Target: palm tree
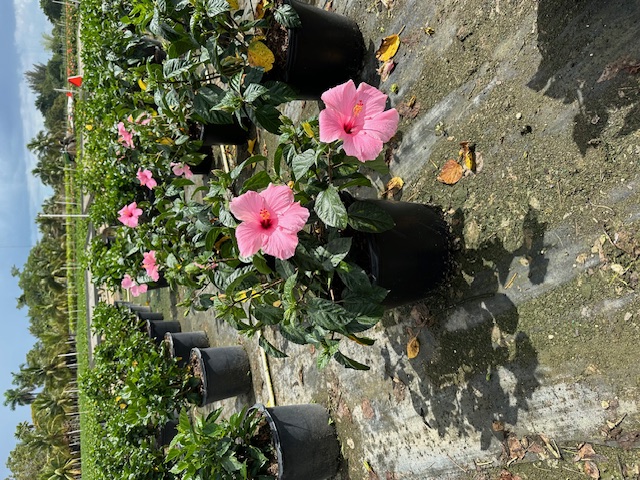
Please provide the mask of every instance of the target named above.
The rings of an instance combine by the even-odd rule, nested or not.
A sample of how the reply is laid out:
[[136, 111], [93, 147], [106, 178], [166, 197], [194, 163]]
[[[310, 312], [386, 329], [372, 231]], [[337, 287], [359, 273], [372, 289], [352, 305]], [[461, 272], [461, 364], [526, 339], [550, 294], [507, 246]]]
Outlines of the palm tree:
[[33, 389], [25, 387], [21, 387], [14, 389], [9, 389], [4, 393], [5, 399], [4, 405], [9, 406], [11, 410], [15, 410], [16, 406], [21, 405], [19, 406], [29, 405], [35, 400], [36, 396], [33, 392]]

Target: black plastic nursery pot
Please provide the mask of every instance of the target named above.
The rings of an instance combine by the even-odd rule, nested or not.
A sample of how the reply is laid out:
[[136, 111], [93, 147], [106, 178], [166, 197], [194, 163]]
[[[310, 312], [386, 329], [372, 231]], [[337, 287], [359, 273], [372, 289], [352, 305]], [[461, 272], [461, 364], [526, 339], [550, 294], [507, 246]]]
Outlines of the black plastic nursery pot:
[[254, 406], [266, 419], [271, 431], [271, 440], [276, 454], [278, 467], [277, 480], [322, 480], [334, 477], [338, 471], [340, 459], [340, 447], [334, 426], [330, 420], [327, 410], [319, 404], [309, 404], [269, 407], [259, 404]]
[[[288, 38], [284, 61], [275, 63], [272, 71], [268, 72], [267, 79], [285, 81], [297, 94], [299, 99], [318, 99], [326, 90], [350, 79], [357, 80], [360, 76], [366, 51], [363, 37], [357, 24], [350, 18], [295, 0], [284, 0], [292, 6], [300, 18], [301, 27], [287, 29]], [[278, 44], [282, 35], [274, 32], [268, 32], [267, 42], [278, 58], [278, 50], [284, 48]]]
[[164, 317], [162, 313], [158, 312], [137, 311], [139, 312], [135, 312], [136, 316], [141, 320], [164, 320]]
[[192, 348], [190, 358], [194, 376], [199, 377], [201, 381], [201, 390], [202, 398], [200, 406], [204, 406], [215, 401], [229, 398], [249, 392], [252, 388], [251, 372], [249, 358], [245, 350], [238, 346], [226, 347]]
[[164, 341], [167, 346], [168, 352], [171, 357], [177, 359], [177, 363], [180, 367], [184, 367], [189, 361], [192, 348], [205, 348], [209, 347], [209, 340], [205, 331], [194, 331], [192, 332], [167, 332], [164, 337]]
[[173, 333], [177, 333], [181, 331], [181, 326], [178, 321], [158, 320], [146, 320], [145, 323], [147, 332], [150, 338], [152, 338], [159, 345], [164, 339], [165, 334], [169, 332]]
[[123, 307], [128, 309], [132, 312], [134, 313], [143, 312], [150, 312], [151, 310], [149, 306], [140, 305], [134, 304], [130, 302], [119, 301], [115, 301], [114, 304], [119, 307]]
[[159, 431], [156, 437], [156, 444], [160, 447], [168, 446], [176, 435], [177, 434], [178, 420], [169, 420], [166, 424], [160, 427]]
[[369, 200], [385, 210], [394, 219], [395, 227], [382, 233], [373, 233], [353, 232], [353, 242], [350, 254], [354, 261], [370, 275], [375, 284], [390, 291], [382, 304], [387, 307], [394, 307], [422, 299], [441, 285], [447, 279], [452, 267], [451, 239], [448, 226], [438, 208], [416, 203], [386, 200]]

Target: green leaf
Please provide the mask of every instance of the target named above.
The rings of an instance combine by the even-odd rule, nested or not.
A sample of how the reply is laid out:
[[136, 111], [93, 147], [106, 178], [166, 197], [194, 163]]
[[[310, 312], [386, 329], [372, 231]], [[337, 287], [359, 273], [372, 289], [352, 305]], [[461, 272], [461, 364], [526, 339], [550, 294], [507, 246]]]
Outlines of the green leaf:
[[206, 14], [210, 17], [214, 17], [226, 12], [230, 10], [230, 4], [225, 0], [206, 0], [205, 7]]
[[262, 127], [269, 132], [274, 134], [278, 134], [281, 123], [280, 118], [280, 113], [273, 105], [266, 104], [249, 111], [253, 113], [255, 123]]
[[305, 176], [311, 167], [316, 161], [316, 154], [313, 149], [309, 149], [299, 154], [294, 155], [292, 162], [292, 169], [295, 180], [299, 180]]
[[378, 173], [382, 175], [387, 175], [389, 172], [389, 167], [384, 159], [384, 154], [380, 154], [375, 160], [366, 162], [365, 166], [368, 168], [373, 170]]
[[356, 230], [371, 233], [380, 233], [392, 229], [396, 224], [390, 214], [375, 202], [365, 201], [356, 201], [348, 208], [348, 222], [350, 226]]
[[272, 181], [272, 180], [266, 171], [258, 171], [243, 183], [241, 191], [243, 193], [249, 191], [249, 190], [258, 191], [268, 186]]
[[255, 306], [253, 314], [256, 319], [261, 322], [265, 324], [271, 325], [275, 325], [281, 322], [283, 317], [284, 312], [283, 309], [275, 307], [271, 305], [259, 304]]
[[286, 27], [290, 28], [294, 28], [299, 27], [302, 25], [299, 17], [291, 5], [284, 4], [277, 8], [274, 12], [274, 17], [277, 22]]
[[285, 358], [289, 357], [285, 353], [278, 349], [274, 346], [262, 335], [260, 335], [259, 340], [259, 344], [265, 351], [268, 355], [277, 358]]
[[267, 275], [273, 273], [272, 269], [268, 265], [266, 259], [262, 255], [258, 253], [258, 254], [254, 255], [252, 259], [253, 264], [256, 269], [259, 273]]
[[329, 271], [338, 266], [342, 260], [346, 257], [349, 252], [351, 247], [352, 239], [348, 237], [344, 238], [337, 238], [331, 241], [324, 247], [320, 246], [318, 249], [324, 259], [323, 265], [325, 270]]
[[339, 196], [337, 188], [331, 184], [327, 189], [318, 194], [315, 205], [315, 211], [319, 218], [328, 226], [343, 229], [347, 227], [348, 221], [347, 211]]
[[268, 92], [267, 88], [259, 84], [253, 83], [248, 86], [245, 91], [243, 97], [246, 102], [250, 103], [254, 101], [260, 97], [264, 94]]
[[339, 330], [345, 325], [349, 323], [354, 317], [341, 306], [331, 301], [317, 297], [309, 300], [308, 304], [309, 306], [307, 313], [311, 322], [329, 330], [335, 331]]
[[359, 370], [369, 370], [369, 367], [354, 360], [344, 355], [338, 351], [333, 356], [336, 361], [347, 368]]

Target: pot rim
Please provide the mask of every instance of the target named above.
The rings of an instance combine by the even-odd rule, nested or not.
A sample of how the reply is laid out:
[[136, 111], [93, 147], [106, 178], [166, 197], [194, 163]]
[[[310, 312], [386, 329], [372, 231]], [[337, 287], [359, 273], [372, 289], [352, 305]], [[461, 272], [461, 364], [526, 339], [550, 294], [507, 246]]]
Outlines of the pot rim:
[[256, 410], [265, 417], [269, 426], [271, 434], [271, 439], [276, 455], [278, 466], [278, 474], [277, 479], [280, 480], [283, 474], [283, 457], [280, 438], [280, 435], [276, 426], [275, 422], [268, 409], [273, 407], [268, 407], [261, 403], [255, 403], [249, 410], [249, 412]]
[[202, 357], [201, 349], [199, 347], [195, 347], [191, 349], [191, 358], [196, 357], [200, 368], [200, 381], [202, 385], [202, 390], [201, 401], [199, 406], [203, 407], [207, 405], [206, 401], [207, 399], [207, 387], [208, 389], [207, 381], [207, 377], [205, 369], [204, 360]]

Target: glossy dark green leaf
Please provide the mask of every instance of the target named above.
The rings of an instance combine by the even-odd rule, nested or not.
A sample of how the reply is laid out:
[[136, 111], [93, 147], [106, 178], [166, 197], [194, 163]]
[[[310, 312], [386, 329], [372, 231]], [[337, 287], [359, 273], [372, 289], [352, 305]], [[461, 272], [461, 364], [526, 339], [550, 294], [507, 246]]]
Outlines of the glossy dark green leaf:
[[343, 229], [347, 227], [348, 218], [347, 211], [339, 195], [336, 187], [331, 185], [326, 189], [318, 194], [315, 205], [315, 211], [319, 218], [328, 226]]

